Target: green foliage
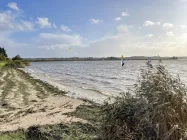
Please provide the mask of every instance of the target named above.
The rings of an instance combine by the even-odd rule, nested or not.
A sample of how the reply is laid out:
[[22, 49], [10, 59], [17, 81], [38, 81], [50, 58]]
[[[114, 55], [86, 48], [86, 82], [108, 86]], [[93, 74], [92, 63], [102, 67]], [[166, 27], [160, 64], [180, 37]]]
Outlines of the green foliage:
[[155, 69], [142, 70], [142, 74], [141, 78], [138, 82], [135, 92], [135, 95], [133, 96], [127, 93], [121, 98], [117, 99], [115, 103], [111, 104], [105, 104], [102, 108], [103, 113], [103, 117], [101, 125], [100, 134], [101, 139], [116, 139], [137, 140], [141, 139], [158, 140], [164, 139], [165, 140], [172, 140], [187, 139], [186, 131], [187, 129], [187, 93], [184, 84], [182, 84], [179, 77], [174, 77], [170, 75], [167, 71], [162, 65], [158, 65]]
[[16, 60], [12, 61], [14, 60], [10, 60], [6, 62], [8, 63], [5, 64], [5, 67], [9, 67], [18, 68], [24, 68], [24, 67], [29, 65], [29, 62], [28, 61]]
[[23, 59], [19, 56], [21, 55], [16, 55], [16, 56], [11, 59], [14, 60], [21, 60]]
[[11, 67], [16, 68], [17, 67], [15, 63], [13, 63], [15, 62], [11, 60], [9, 61], [5, 64], [5, 67]]
[[6, 59], [6, 57], [4, 55], [0, 54], [0, 61], [5, 61]]
[[12, 132], [8, 132], [3, 134], [2, 132], [0, 135], [0, 140], [25, 140], [25, 136], [24, 132], [20, 130], [21, 131]]
[[0, 55], [5, 56], [3, 57], [8, 57], [5, 49], [0, 47]]
[[74, 116], [78, 118], [81, 118], [90, 122], [96, 125], [100, 122], [101, 117], [100, 106], [94, 103], [93, 103], [89, 105], [82, 105], [78, 106], [74, 112], [71, 112], [64, 114], [70, 116]]

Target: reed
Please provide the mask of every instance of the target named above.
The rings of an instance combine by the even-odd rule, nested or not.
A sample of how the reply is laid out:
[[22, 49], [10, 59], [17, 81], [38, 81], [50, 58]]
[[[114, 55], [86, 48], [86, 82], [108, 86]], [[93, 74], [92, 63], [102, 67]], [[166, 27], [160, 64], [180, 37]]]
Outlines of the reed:
[[103, 115], [101, 123], [100, 132], [100, 138], [108, 140], [109, 139], [116, 140], [114, 139], [135, 140], [182, 140], [187, 139], [187, 94], [185, 86], [180, 80], [179, 76], [175, 77], [169, 74], [169, 73], [162, 64], [158, 64], [157, 66], [152, 69], [150, 68], [141, 70], [141, 78], [139, 78], [136, 88], [133, 94], [125, 93], [123, 97], [118, 99], [112, 104], [105, 103], [105, 104], [102, 108]]

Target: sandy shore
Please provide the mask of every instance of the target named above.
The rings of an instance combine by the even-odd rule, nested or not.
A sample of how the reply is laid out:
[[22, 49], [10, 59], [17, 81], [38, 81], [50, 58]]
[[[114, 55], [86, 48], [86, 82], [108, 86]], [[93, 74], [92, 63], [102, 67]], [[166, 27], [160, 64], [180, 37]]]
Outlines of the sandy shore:
[[0, 113], [0, 132], [9, 131], [13, 131], [19, 129], [26, 129], [31, 126], [38, 125], [54, 124], [61, 123], [82, 122], [86, 122], [85, 120], [78, 118], [67, 116], [63, 113], [72, 112], [80, 105], [85, 103], [81, 100], [65, 96], [65, 92], [59, 90], [48, 84], [32, 78], [26, 73], [20, 70], [11, 68], [2, 68], [0, 71], [0, 106], [1, 104]]

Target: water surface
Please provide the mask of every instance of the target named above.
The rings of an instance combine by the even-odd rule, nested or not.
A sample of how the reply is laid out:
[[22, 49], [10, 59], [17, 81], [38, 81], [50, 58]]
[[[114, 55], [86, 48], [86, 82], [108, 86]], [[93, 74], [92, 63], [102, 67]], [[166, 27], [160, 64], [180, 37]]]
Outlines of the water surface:
[[[28, 67], [24, 69], [36, 77], [49, 82], [67, 91], [69, 91], [69, 95], [75, 96], [83, 98], [87, 98], [96, 101], [104, 100], [110, 96], [118, 96], [122, 92], [126, 91], [133, 88], [136, 82], [138, 77], [140, 77], [140, 69], [144, 68], [146, 67], [145, 62], [147, 61], [133, 60], [129, 61], [125, 61], [125, 65], [122, 67], [120, 61], [75, 61], [41, 62], [34, 62]], [[171, 74], [175, 75], [179, 74], [182, 80], [186, 85], [187, 81], [187, 60], [168, 60], [163, 62], [166, 67]], [[153, 66], [154, 65], [158, 64], [158, 61], [152, 61]]]

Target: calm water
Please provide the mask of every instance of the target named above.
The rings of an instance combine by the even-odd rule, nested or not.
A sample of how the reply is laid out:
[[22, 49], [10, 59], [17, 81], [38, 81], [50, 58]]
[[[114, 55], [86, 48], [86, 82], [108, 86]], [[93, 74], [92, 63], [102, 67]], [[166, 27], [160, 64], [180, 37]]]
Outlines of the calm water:
[[[146, 61], [125, 61], [125, 65], [122, 67], [120, 61], [71, 61], [73, 62], [68, 61], [62, 62], [37, 62], [33, 63], [28, 67], [24, 70], [28, 72], [34, 76], [43, 80], [50, 82], [50, 83], [59, 87], [67, 91], [68, 91], [69, 95], [78, 97], [91, 99], [98, 102], [103, 100], [111, 96], [118, 96], [122, 92], [129, 90], [127, 89], [132, 89], [137, 80], [137, 77], [140, 76], [140, 69], [147, 66], [145, 64]], [[187, 84], [187, 60], [174, 60], [172, 61], [163, 61], [164, 64], [169, 71], [174, 75], [179, 74], [183, 82]], [[153, 66], [158, 63], [158, 61], [152, 61]]]

